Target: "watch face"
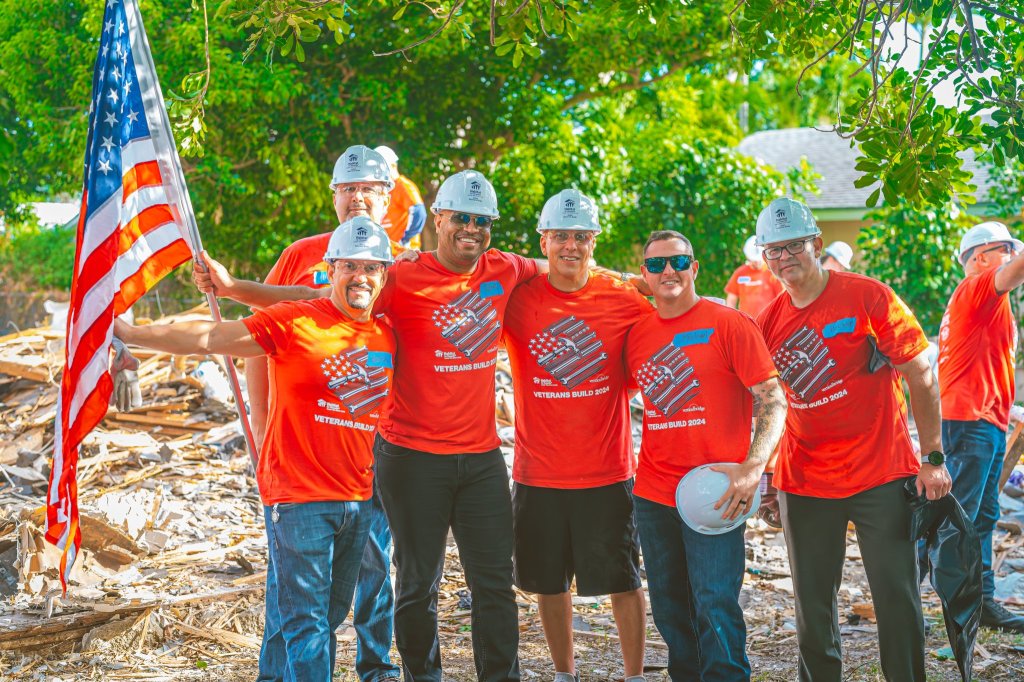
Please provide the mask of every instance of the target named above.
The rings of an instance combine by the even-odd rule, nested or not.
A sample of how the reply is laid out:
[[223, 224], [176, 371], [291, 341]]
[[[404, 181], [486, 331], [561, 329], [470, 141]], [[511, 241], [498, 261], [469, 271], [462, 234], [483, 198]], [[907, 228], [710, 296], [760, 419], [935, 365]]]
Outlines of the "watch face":
[[927, 458], [929, 463], [934, 466], [938, 466], [944, 463], [944, 454], [938, 451], [934, 451], [929, 454]]

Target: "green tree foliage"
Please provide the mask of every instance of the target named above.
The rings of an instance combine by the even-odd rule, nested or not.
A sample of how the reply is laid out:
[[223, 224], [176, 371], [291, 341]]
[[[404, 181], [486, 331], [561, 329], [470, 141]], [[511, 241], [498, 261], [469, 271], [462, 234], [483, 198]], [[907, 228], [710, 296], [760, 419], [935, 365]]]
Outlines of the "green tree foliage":
[[29, 222], [19, 225], [8, 225], [0, 240], [0, 279], [12, 279], [13, 288], [23, 285], [33, 290], [70, 289], [75, 252], [76, 227], [74, 223], [52, 228], [42, 228]]

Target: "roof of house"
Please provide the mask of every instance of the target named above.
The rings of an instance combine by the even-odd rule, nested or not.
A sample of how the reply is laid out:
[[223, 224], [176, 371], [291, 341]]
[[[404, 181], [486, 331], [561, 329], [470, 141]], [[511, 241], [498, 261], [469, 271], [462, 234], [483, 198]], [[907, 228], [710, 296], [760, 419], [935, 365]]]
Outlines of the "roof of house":
[[[808, 205], [813, 209], [865, 209], [865, 201], [877, 185], [860, 188], [855, 187], [854, 182], [862, 174], [855, 169], [858, 152], [848, 139], [841, 138], [837, 133], [813, 128], [795, 128], [789, 129], [760, 131], [744, 138], [737, 147], [740, 152], [764, 162], [782, 172], [798, 167], [802, 156], [807, 158], [814, 170], [822, 176], [817, 182], [820, 194], [806, 196]], [[990, 185], [988, 167], [977, 164], [973, 152], [968, 152], [965, 156], [964, 168], [974, 174], [974, 182], [978, 188], [976, 195], [979, 202], [986, 201]]]

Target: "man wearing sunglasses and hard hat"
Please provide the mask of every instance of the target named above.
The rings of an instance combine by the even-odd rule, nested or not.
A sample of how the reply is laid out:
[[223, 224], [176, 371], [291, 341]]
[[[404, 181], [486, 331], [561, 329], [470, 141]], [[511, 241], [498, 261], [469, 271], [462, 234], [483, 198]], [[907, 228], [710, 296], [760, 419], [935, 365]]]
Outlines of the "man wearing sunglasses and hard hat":
[[[480, 681], [519, 680], [518, 613], [512, 586], [512, 513], [508, 477], [495, 427], [495, 366], [508, 296], [517, 285], [547, 271], [547, 264], [489, 248], [492, 224], [499, 217], [495, 189], [481, 173], [469, 169], [448, 177], [441, 186], [432, 205], [439, 248], [393, 266], [376, 308], [391, 320], [400, 350], [396, 364], [394, 390], [383, 408], [374, 447], [378, 484], [395, 541], [396, 587], [395, 631], [406, 680], [441, 681], [442, 673], [436, 607], [449, 529], [456, 540], [471, 593], [474, 656]], [[211, 263], [211, 272], [194, 277], [201, 290], [214, 291], [251, 305], [269, 305], [278, 301], [323, 296], [320, 291], [306, 287], [280, 287], [231, 278], [219, 264]]]
[[[917, 491], [933, 501], [949, 493], [951, 482], [944, 463], [940, 433], [938, 388], [927, 359], [927, 339], [913, 314], [888, 286], [865, 276], [823, 269], [821, 233], [808, 206], [787, 198], [774, 199], [757, 218], [756, 235], [768, 265], [786, 289], [757, 319], [790, 400], [775, 476], [795, 588], [800, 681], [839, 682], [843, 674], [836, 596], [842, 577], [848, 523], [854, 522], [876, 612], [882, 674], [892, 682], [925, 682], [924, 634], [915, 546], [910, 534], [910, 507], [904, 495], [904, 479], [916, 476]], [[924, 461], [911, 443], [901, 377], [907, 382]]]
[[1017, 632], [1024, 632], [1024, 617], [1013, 613], [994, 601], [994, 573], [992, 567], [992, 534], [999, 516], [999, 482], [1005, 453], [1009, 414], [1015, 391], [1015, 356], [1018, 329], [1007, 293], [1024, 283], [1024, 243], [1012, 236], [1005, 224], [993, 221], [979, 224], [965, 231], [956, 256], [966, 275], [951, 297], [940, 326], [938, 369], [942, 410], [942, 439], [953, 484], [952, 492], [974, 524], [981, 541], [982, 567], [982, 625]]
[[[745, 570], [744, 532], [746, 519], [757, 510], [760, 478], [781, 434], [786, 410], [784, 394], [760, 331], [749, 315], [697, 295], [695, 284], [699, 269], [690, 241], [679, 232], [664, 230], [652, 233], [645, 246], [642, 273], [653, 294], [657, 310], [645, 316], [629, 331], [624, 358], [644, 401], [643, 434], [634, 491], [637, 518], [654, 621], [669, 649], [668, 675], [674, 680], [748, 680], [751, 670], [745, 651], [746, 629], [738, 600]], [[753, 435], [750, 428], [755, 397], [761, 402]]]
[[125, 341], [176, 354], [228, 354], [241, 357], [268, 356], [271, 384], [276, 387], [259, 459], [257, 477], [264, 508], [271, 567], [276, 576], [276, 588], [266, 593], [268, 614], [275, 614], [276, 622], [267, 621], [265, 628], [277, 628], [286, 652], [269, 671], [261, 659], [261, 680], [266, 673], [288, 680], [330, 680], [333, 676], [337, 643], [335, 632], [349, 612], [372, 520], [373, 473], [372, 434], [391, 383], [395, 340], [391, 329], [372, 316], [372, 307], [388, 277], [385, 267], [393, 260], [386, 232], [370, 219], [361, 215], [343, 223], [334, 231], [321, 256], [328, 266], [329, 298], [279, 303], [240, 321], [200, 321], [136, 327], [115, 320], [115, 334]]
[[610, 595], [627, 682], [643, 679], [646, 611], [639, 570], [639, 547], [634, 519], [632, 484], [635, 463], [622, 352], [628, 329], [653, 308], [630, 283], [592, 272], [589, 265], [601, 227], [596, 202], [574, 189], [566, 189], [551, 197], [543, 207], [537, 228], [542, 250], [549, 262], [548, 276], [535, 278], [515, 289], [506, 312], [505, 338], [515, 387], [515, 450], [513, 468], [514, 574], [517, 587], [537, 595], [538, 608], [555, 671], [554, 682], [571, 682], [578, 678], [574, 664], [573, 615], [570, 587], [574, 578], [579, 596]]

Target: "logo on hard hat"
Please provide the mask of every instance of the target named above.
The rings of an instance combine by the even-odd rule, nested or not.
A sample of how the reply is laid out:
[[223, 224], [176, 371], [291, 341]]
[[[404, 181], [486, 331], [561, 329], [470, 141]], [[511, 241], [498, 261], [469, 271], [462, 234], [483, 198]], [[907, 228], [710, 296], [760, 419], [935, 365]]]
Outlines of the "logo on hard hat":
[[665, 417], [671, 417], [696, 398], [700, 393], [700, 382], [695, 375], [695, 369], [688, 355], [672, 341], [653, 354], [634, 374], [646, 400]]
[[577, 211], [575, 199], [567, 198], [563, 204], [563, 214], [565, 219], [575, 219], [577, 216]]
[[328, 381], [327, 386], [339, 399], [354, 418], [371, 412], [381, 404], [388, 393], [388, 378], [385, 367], [390, 366], [390, 358], [385, 363], [375, 356], [390, 355], [386, 353], [370, 352], [364, 346], [336, 354], [325, 359], [320, 366]]
[[783, 209], [780, 208], [775, 211], [775, 225], [776, 229], [781, 230], [790, 227], [790, 222], [788, 213]]
[[346, 170], [349, 172], [355, 172], [359, 170], [359, 157], [357, 153], [352, 153], [348, 155], [346, 162]]
[[568, 316], [556, 322], [532, 338], [529, 343], [530, 352], [537, 359], [537, 363], [565, 387], [574, 388], [602, 370], [608, 357], [607, 352], [599, 352], [604, 344], [585, 322], [573, 316]]
[[473, 201], [481, 201], [482, 197], [482, 185], [478, 180], [473, 180], [469, 182], [468, 200]]
[[369, 235], [369, 231], [367, 227], [363, 225], [361, 225], [356, 228], [355, 233], [355, 239], [358, 241], [364, 242], [368, 239]]

